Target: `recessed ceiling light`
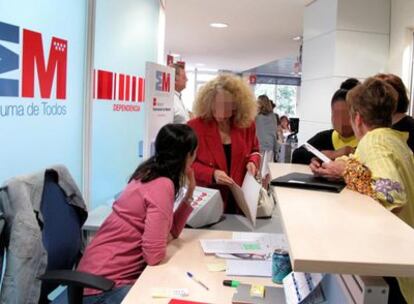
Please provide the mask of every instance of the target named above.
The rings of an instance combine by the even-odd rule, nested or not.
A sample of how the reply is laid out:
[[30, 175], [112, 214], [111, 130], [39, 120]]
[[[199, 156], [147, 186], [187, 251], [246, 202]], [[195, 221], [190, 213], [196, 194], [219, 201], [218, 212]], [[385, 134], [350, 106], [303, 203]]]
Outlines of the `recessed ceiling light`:
[[302, 40], [302, 36], [296, 36], [292, 38], [294, 41], [298, 41]]
[[210, 23], [209, 25], [210, 27], [219, 28], [227, 28], [229, 25], [225, 23], [216, 22], [214, 23]]

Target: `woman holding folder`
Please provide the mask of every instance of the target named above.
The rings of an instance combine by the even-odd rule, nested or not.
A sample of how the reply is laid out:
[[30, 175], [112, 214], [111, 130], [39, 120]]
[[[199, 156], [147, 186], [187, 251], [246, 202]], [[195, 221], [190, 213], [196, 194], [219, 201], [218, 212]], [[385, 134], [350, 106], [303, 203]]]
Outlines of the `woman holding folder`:
[[188, 125], [192, 127], [197, 135], [199, 142], [199, 149], [193, 166], [197, 185], [207, 187], [218, 188], [223, 198], [225, 213], [241, 213], [228, 187], [234, 184], [241, 186], [247, 171], [255, 177], [260, 164], [259, 144], [256, 135], [255, 119], [257, 112], [257, 104], [250, 88], [240, 77], [224, 74], [208, 82], [202, 87], [197, 95], [193, 111], [196, 118], [189, 121]]

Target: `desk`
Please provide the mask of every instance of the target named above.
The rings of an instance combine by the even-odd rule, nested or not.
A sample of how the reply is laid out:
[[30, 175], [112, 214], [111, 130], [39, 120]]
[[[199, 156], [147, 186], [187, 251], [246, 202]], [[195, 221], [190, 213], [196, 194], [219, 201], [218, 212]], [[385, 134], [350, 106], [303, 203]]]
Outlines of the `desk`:
[[[219, 230], [234, 231], [247, 232], [252, 231], [256, 232], [277, 233], [282, 233], [282, 229], [280, 221], [279, 212], [277, 208], [275, 208], [272, 219], [256, 219], [256, 227], [252, 230], [251, 226], [247, 218], [241, 215], [225, 214], [225, 219], [222, 221], [208, 228], [212, 230]], [[111, 213], [112, 209], [109, 205], [103, 205], [94, 209], [90, 212], [86, 221], [83, 227], [84, 230], [90, 232], [94, 232], [98, 230], [98, 229], [109, 214]]]
[[[186, 298], [196, 301], [212, 303], [230, 303], [236, 288], [225, 287], [221, 284], [224, 279], [237, 279], [244, 283], [256, 283], [271, 286], [281, 286], [273, 283], [270, 278], [240, 277], [227, 277], [224, 272], [209, 272], [206, 266], [207, 263], [212, 263], [219, 260], [214, 256], [208, 255], [204, 255], [199, 242], [200, 239], [215, 238], [231, 238], [232, 233], [228, 231], [216, 231], [206, 230], [184, 229], [179, 238], [169, 243], [167, 250], [167, 257], [161, 264], [154, 266], [147, 266], [133, 287], [123, 301], [122, 304], [131, 304], [168, 303], [170, 299], [152, 299], [150, 290], [154, 287], [188, 288], [190, 296]], [[204, 283], [211, 289], [208, 291], [187, 277], [186, 271], [192, 272]]]
[[[288, 241], [292, 265], [295, 271], [355, 274], [377, 276], [414, 276], [414, 230], [377, 202], [369, 197], [347, 189], [342, 190], [340, 194], [335, 193], [279, 187], [275, 187], [278, 199], [278, 207], [282, 220], [282, 225]], [[288, 164], [273, 164], [269, 166], [272, 178], [294, 172], [310, 173], [308, 166]]]

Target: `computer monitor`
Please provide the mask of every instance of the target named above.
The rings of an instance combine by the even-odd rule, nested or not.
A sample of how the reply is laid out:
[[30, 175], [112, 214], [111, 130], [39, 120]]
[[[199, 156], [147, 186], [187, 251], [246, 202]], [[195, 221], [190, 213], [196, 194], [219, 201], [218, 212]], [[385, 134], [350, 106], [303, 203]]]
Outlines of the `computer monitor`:
[[299, 131], [299, 118], [290, 118], [289, 121], [290, 125], [290, 129], [292, 133], [298, 133]]

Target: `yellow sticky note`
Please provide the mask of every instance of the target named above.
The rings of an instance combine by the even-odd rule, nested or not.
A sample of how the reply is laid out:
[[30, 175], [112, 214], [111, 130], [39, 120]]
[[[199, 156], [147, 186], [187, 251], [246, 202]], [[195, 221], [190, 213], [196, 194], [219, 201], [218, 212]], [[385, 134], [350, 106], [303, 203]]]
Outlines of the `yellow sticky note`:
[[262, 298], [264, 297], [265, 287], [262, 285], [252, 284], [250, 290], [250, 296], [253, 297]]
[[219, 272], [226, 271], [226, 264], [224, 263], [209, 263], [208, 262], [207, 267], [210, 272]]
[[185, 297], [189, 295], [189, 290], [186, 288], [152, 288], [151, 290], [151, 294], [152, 298], [164, 298], [181, 297]]

